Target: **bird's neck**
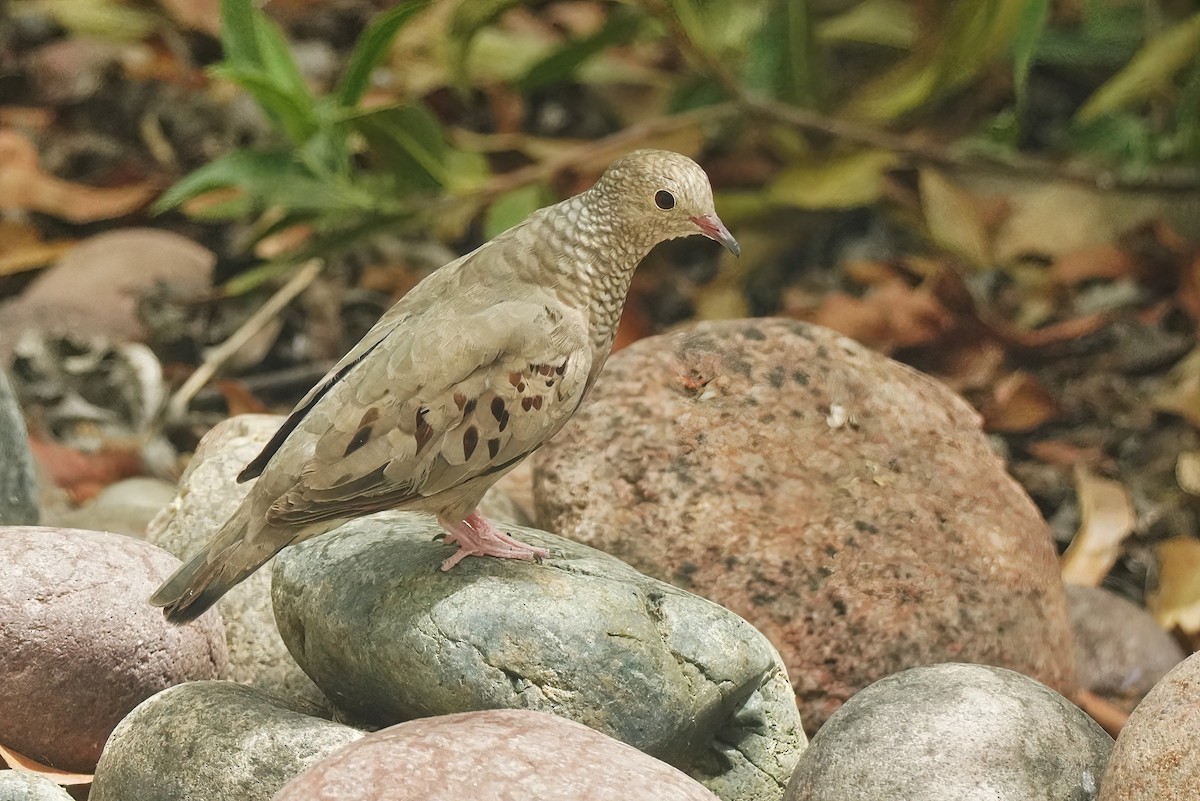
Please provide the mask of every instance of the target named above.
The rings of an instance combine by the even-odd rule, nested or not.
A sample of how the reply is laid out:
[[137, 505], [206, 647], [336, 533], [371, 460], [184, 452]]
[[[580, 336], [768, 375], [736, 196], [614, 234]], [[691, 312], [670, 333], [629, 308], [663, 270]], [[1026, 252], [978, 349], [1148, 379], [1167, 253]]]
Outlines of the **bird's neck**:
[[549, 246], [545, 252], [551, 255], [542, 268], [555, 272], [561, 298], [567, 304], [587, 311], [593, 347], [601, 361], [610, 349], [635, 269], [653, 246], [653, 241], [642, 241], [633, 234], [640, 226], [628, 225], [621, 210], [600, 193], [590, 190], [542, 211], [539, 222]]

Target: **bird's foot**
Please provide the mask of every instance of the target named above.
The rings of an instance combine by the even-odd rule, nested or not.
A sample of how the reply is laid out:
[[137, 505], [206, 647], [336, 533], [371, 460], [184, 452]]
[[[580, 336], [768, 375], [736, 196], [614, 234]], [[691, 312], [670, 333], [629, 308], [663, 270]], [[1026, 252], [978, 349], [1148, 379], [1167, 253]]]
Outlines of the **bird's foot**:
[[468, 556], [491, 556], [499, 558], [539, 561], [548, 556], [547, 550], [523, 543], [500, 530], [477, 510], [461, 521], [453, 521], [439, 517], [439, 522], [446, 531], [445, 542], [458, 544], [459, 550], [442, 562], [441, 569], [446, 572]]

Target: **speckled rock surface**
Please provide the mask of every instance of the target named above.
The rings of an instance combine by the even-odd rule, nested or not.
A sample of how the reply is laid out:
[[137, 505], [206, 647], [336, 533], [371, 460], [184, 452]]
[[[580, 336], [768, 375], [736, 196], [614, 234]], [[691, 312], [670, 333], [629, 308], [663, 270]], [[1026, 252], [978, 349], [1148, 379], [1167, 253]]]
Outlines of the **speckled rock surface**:
[[1169, 634], [1161, 628], [1149, 612], [1122, 597], [1102, 588], [1067, 585], [1066, 589], [1075, 644], [1080, 686], [1130, 709], [1164, 676], [1185, 657], [1183, 650]]
[[38, 761], [66, 771], [90, 773], [112, 728], [140, 702], [163, 689], [188, 680], [214, 678], [225, 665], [226, 653], [220, 619], [211, 612], [189, 627], [171, 626], [145, 599], [179, 564], [168, 553], [131, 537], [78, 530], [37, 527], [0, 527], [0, 694], [4, 745]]
[[[203, 438], [179, 483], [178, 495], [150, 523], [145, 539], [186, 560], [207, 543], [254, 484], [237, 484], [236, 475], [254, 458], [275, 432], [283, 418], [272, 415], [241, 415], [222, 421]], [[232, 589], [216, 606], [225, 622], [229, 661], [228, 668], [220, 677], [262, 689], [302, 711], [324, 711], [328, 705], [321, 693], [294, 661], [278, 635], [270, 600], [270, 568], [269, 564]]]
[[979, 665], [941, 664], [907, 670], [881, 680], [858, 693], [827, 721], [801, 758], [785, 797], [786, 801], [1063, 801], [1089, 801], [1097, 797], [1099, 781], [1112, 748], [1112, 738], [1075, 705], [1045, 686], [1013, 671]]
[[1200, 654], [1193, 654], [1168, 673], [1147, 695], [1131, 715], [1119, 736], [1102, 783], [1100, 801], [1194, 801], [1200, 797]]
[[350, 727], [294, 712], [258, 690], [227, 682], [193, 682], [166, 690], [141, 704], [116, 728], [98, 765], [89, 801], [267, 801], [291, 778], [338, 749], [360, 738], [362, 733]]
[[38, 523], [37, 492], [34, 468], [28, 445], [26, 429], [20, 409], [4, 371], [0, 369], [0, 525], [25, 525]]
[[30, 773], [12, 770], [0, 770], [0, 801], [72, 801], [72, 797], [63, 789], [46, 778]]
[[547, 714], [524, 710], [491, 710], [420, 719], [376, 732], [330, 756], [287, 784], [274, 801], [562, 801], [718, 801], [714, 795], [683, 773], [591, 728]]
[[584, 723], [684, 770], [728, 801], [768, 801], [779, 798], [805, 741], [791, 688], [777, 653], [762, 635], [742, 619], [715, 604], [639, 574], [620, 561], [579, 544], [530, 529], [509, 528], [519, 539], [549, 548], [551, 556], [542, 564], [485, 558], [470, 558], [447, 573], [437, 568], [453, 547], [433, 539], [440, 528], [425, 516], [391, 512], [354, 521], [336, 531], [286, 549], [276, 557], [273, 591], [280, 631], [295, 657], [333, 702], [351, 718], [385, 726], [416, 717], [495, 708], [524, 708], [548, 711]]
[[533, 456], [538, 525], [616, 555], [646, 573], [708, 597], [740, 614], [768, 635], [783, 655], [810, 733], [852, 693], [883, 676], [916, 665], [952, 660], [1008, 666], [1069, 693], [1074, 681], [1073, 652], [1062, 585], [1048, 528], [1035, 507], [988, 446], [975, 411], [943, 385], [826, 329], [782, 319], [692, 323], [670, 334], [641, 340], [613, 356], [588, 403], [556, 438]]

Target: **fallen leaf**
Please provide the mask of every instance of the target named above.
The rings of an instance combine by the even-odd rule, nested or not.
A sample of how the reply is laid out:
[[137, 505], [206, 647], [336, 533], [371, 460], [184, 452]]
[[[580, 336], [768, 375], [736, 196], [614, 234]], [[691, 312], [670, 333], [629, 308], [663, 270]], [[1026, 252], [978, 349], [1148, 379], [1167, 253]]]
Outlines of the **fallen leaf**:
[[76, 223], [92, 222], [124, 216], [146, 206], [160, 190], [155, 182], [147, 181], [114, 188], [100, 188], [64, 181], [41, 171], [35, 146], [28, 140], [12, 130], [0, 130], [0, 209], [40, 212]]
[[1078, 689], [1072, 698], [1073, 702], [1096, 721], [1113, 738], [1118, 737], [1130, 714], [1113, 703], [1085, 689]]
[[999, 432], [1018, 433], [1031, 431], [1055, 418], [1059, 412], [1058, 404], [1048, 390], [1033, 376], [1024, 372], [1014, 372], [997, 382], [993, 388], [992, 396], [981, 410], [986, 430]]
[[1150, 398], [1152, 408], [1179, 416], [1192, 425], [1200, 428], [1200, 349], [1196, 349], [1182, 359], [1171, 369], [1162, 388]]
[[883, 175], [899, 162], [895, 154], [885, 151], [864, 151], [791, 166], [783, 171], [768, 187], [767, 196], [773, 203], [805, 209], [851, 208], [869, 205], [877, 201], [881, 195]]
[[1177, 459], [1176, 466], [1176, 481], [1180, 488], [1191, 495], [1200, 495], [1200, 451], [1188, 451], [1180, 454]]
[[62, 256], [76, 245], [74, 241], [66, 240], [43, 242], [37, 229], [22, 220], [0, 220], [0, 276], [9, 275], [42, 267]]
[[1125, 251], [1111, 244], [1089, 245], [1064, 254], [1055, 260], [1051, 268], [1051, 275], [1062, 284], [1073, 285], [1087, 280], [1098, 279], [1109, 279], [1113, 280], [1132, 276], [1136, 266], [1134, 259]]
[[75, 773], [60, 770], [36, 761], [0, 744], [0, 758], [9, 765], [11, 769], [37, 774], [61, 786], [73, 786], [90, 784], [94, 778], [91, 774]]
[[1079, 529], [1063, 556], [1061, 563], [1061, 574], [1063, 582], [1097, 587], [1118, 559], [1122, 543], [1134, 531], [1135, 519], [1133, 506], [1128, 493], [1121, 483], [1097, 476], [1082, 466], [1075, 469], [1076, 490], [1081, 517]]
[[943, 248], [967, 260], [975, 266], [985, 266], [991, 263], [991, 240], [984, 208], [979, 199], [935, 169], [928, 168], [920, 170], [919, 181], [921, 203], [927, 230], [931, 239]]
[[1043, 326], [1032, 330], [1019, 328], [1004, 321], [989, 319], [981, 320], [996, 337], [1011, 346], [1035, 350], [1082, 337], [1097, 331], [1110, 321], [1111, 315], [1105, 312], [1098, 312]]
[[216, 379], [213, 383], [226, 402], [228, 416], [232, 417], [244, 414], [264, 414], [270, 411], [267, 406], [263, 403], [249, 390], [244, 382], [232, 379]]
[[830, 328], [884, 353], [889, 353], [898, 348], [929, 344], [951, 329], [956, 320], [928, 290], [911, 287], [904, 280], [894, 279], [877, 286], [861, 299], [842, 292], [829, 293], [816, 309], [784, 308], [789, 315]]
[[74, 502], [79, 503], [93, 497], [105, 487], [122, 479], [142, 475], [140, 449], [134, 445], [106, 444], [95, 452], [87, 453], [30, 435], [29, 442], [31, 453], [57, 486], [67, 491]]
[[1028, 454], [1044, 463], [1059, 466], [1072, 467], [1079, 465], [1090, 467], [1096, 467], [1104, 462], [1105, 458], [1102, 448], [1095, 446], [1079, 446], [1059, 440], [1042, 440], [1029, 443], [1025, 449]]
[[1157, 585], [1147, 594], [1147, 606], [1164, 629], [1171, 631], [1178, 628], [1190, 637], [1200, 633], [1200, 540], [1185, 535], [1160, 542], [1156, 549], [1159, 565]]
[[220, 5], [219, 0], [159, 0], [159, 3], [175, 22], [184, 27], [210, 34], [214, 38], [219, 36], [221, 31], [220, 20]]

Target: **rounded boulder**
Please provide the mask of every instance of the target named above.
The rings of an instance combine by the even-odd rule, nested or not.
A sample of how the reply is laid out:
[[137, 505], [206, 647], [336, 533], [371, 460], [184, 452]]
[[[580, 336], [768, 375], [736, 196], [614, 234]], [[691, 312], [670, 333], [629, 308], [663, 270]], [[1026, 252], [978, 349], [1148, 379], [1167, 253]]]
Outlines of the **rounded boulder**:
[[180, 563], [168, 553], [142, 541], [121, 535], [80, 530], [33, 527], [0, 527], [0, 693], [5, 745], [39, 762], [71, 772], [91, 772], [111, 731], [130, 710], [155, 693], [180, 682], [216, 677], [227, 659], [221, 621], [212, 613], [183, 628], [166, 623], [160, 611], [147, 603], [148, 597]]
[[646, 573], [714, 600], [746, 618], [770, 638], [783, 655], [810, 733], [853, 693], [885, 675], [921, 664], [958, 660], [1009, 667], [1068, 693], [1074, 688], [1073, 652], [1065, 600], [1049, 529], [1029, 497], [1011, 477], [981, 431], [978, 413], [939, 382], [829, 330], [786, 319], [697, 322], [665, 335], [643, 339], [613, 355], [589, 401], [559, 435], [534, 455], [534, 498], [539, 526], [616, 555]]
[[288, 783], [273, 801], [508, 801], [513, 798], [531, 801], [719, 801], [710, 791], [680, 771], [593, 729], [549, 714], [525, 710], [489, 710], [414, 720], [378, 731], [328, 757]]
[[1193, 654], [1170, 671], [1145, 697], [1129, 717], [1118, 738], [1102, 784], [1101, 801], [1194, 801], [1200, 797], [1200, 654]]
[[1058, 693], [1021, 674], [994, 667], [960, 664], [941, 664], [910, 669], [878, 681], [854, 696], [825, 723], [801, 758], [785, 795], [785, 801], [1062, 801], [1090, 801], [1096, 797], [1113, 741], [1094, 721]]

